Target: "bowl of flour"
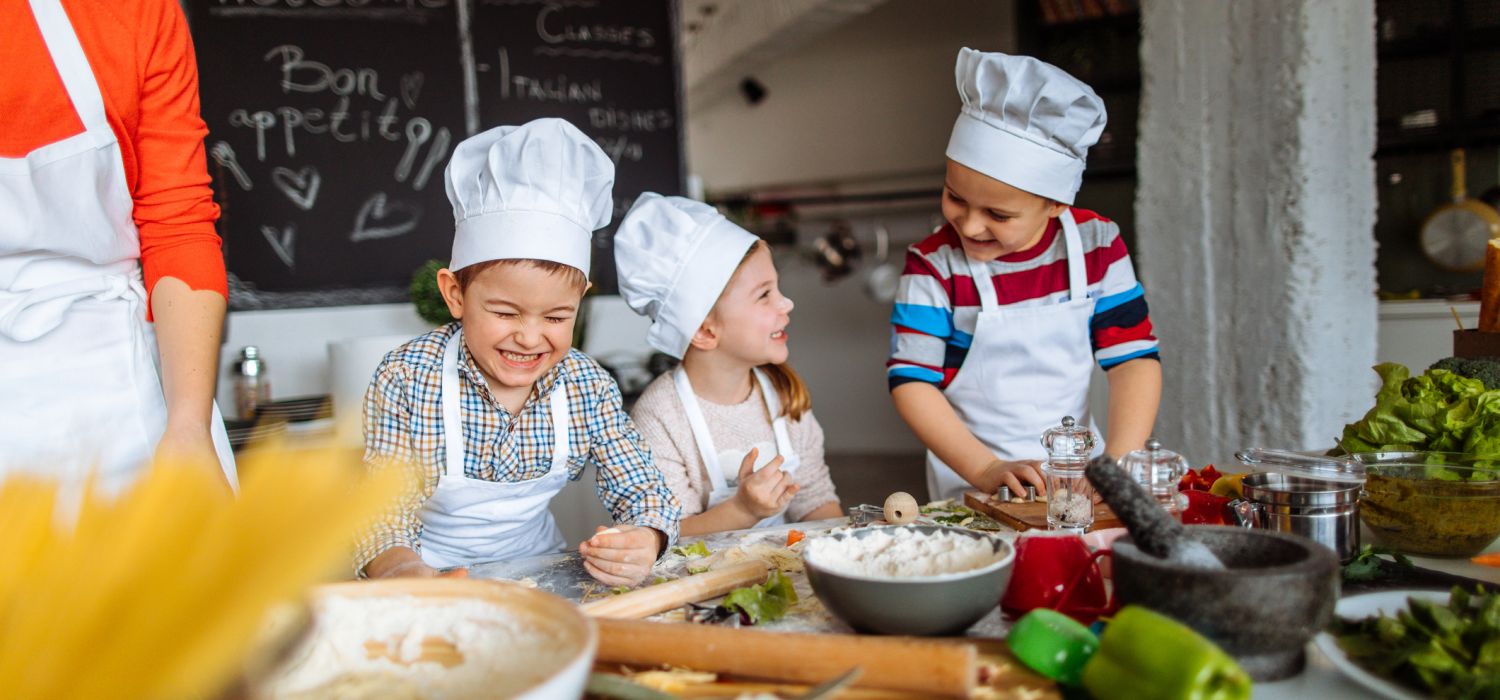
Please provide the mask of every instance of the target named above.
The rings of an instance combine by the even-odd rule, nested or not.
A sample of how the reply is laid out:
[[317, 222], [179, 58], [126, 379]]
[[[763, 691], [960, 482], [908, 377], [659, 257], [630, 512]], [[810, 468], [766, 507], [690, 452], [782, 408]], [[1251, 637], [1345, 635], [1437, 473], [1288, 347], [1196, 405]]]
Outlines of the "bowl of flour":
[[826, 608], [857, 631], [872, 633], [910, 635], [959, 635], [995, 608], [1010, 578], [1015, 549], [1009, 542], [983, 533], [941, 526], [908, 525], [864, 528], [816, 537], [806, 543], [802, 557], [812, 589]]
[[251, 696], [263, 700], [301, 700], [387, 698], [440, 700], [478, 697], [523, 700], [575, 699], [581, 697], [597, 647], [597, 629], [575, 606], [554, 595], [516, 585], [465, 579], [395, 579], [325, 585], [315, 589], [311, 602], [313, 623], [309, 633], [279, 669], [257, 684]]

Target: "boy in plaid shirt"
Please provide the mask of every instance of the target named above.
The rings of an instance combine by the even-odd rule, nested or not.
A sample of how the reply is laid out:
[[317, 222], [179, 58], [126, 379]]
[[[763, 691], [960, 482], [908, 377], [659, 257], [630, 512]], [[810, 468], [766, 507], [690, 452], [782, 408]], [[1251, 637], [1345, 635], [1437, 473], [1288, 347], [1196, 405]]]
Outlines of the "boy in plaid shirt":
[[440, 288], [456, 321], [389, 352], [377, 370], [365, 403], [366, 461], [374, 468], [404, 468], [412, 475], [412, 487], [360, 544], [355, 569], [368, 577], [429, 576], [474, 564], [560, 551], [566, 546], [547, 508], [551, 499], [592, 460], [598, 467], [598, 496], [617, 522], [578, 546], [588, 572], [606, 585], [632, 585], [644, 579], [656, 559], [677, 536], [680, 509], [621, 404], [619, 387], [596, 362], [570, 347], [574, 320], [587, 285], [592, 231], [609, 223], [614, 165], [590, 138], [561, 119], [540, 119], [519, 127], [497, 127], [458, 144], [445, 176], [457, 223], [452, 262], [437, 274]]

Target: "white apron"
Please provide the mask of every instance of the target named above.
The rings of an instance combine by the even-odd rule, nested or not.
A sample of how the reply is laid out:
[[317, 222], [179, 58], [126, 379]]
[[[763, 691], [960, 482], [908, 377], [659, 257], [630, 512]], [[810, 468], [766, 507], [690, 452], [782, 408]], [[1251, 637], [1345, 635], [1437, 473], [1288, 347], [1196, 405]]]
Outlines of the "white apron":
[[[707, 472], [712, 489], [709, 496], [708, 507], [713, 507], [731, 498], [737, 492], [738, 484], [731, 485], [725, 475], [724, 468], [733, 469], [736, 476], [745, 451], [726, 450], [721, 452], [716, 449], [700, 406], [685, 370], [680, 365], [674, 372], [673, 379], [680, 399], [685, 409], [698, 451]], [[768, 415], [771, 416], [776, 450], [784, 459], [779, 469], [788, 473], [794, 472], [800, 465], [800, 459], [791, 446], [786, 426], [786, 417], [781, 412], [779, 396], [767, 376], [758, 367], [752, 373], [759, 384]], [[761, 520], [754, 527], [767, 527], [785, 524], [785, 509], [779, 513]], [[763, 451], [757, 458], [757, 469], [776, 457]]]
[[550, 470], [542, 476], [519, 482], [495, 482], [468, 477], [465, 472], [458, 358], [463, 333], [461, 328], [450, 337], [444, 349], [441, 395], [446, 457], [436, 488], [419, 513], [423, 526], [421, 537], [421, 558], [427, 565], [442, 569], [558, 552], [565, 548], [565, 542], [548, 508], [550, 501], [567, 484], [569, 449], [569, 413], [565, 387], [559, 382], [549, 394], [555, 441]]
[[[1047, 457], [1040, 441], [1043, 432], [1070, 415], [1096, 430], [1088, 414], [1088, 390], [1094, 363], [1089, 325], [1095, 302], [1087, 296], [1087, 280], [1080, 234], [1069, 210], [1060, 215], [1065, 241], [1069, 280], [1069, 301], [1025, 308], [1000, 308], [987, 265], [968, 258], [969, 269], [979, 292], [981, 307], [971, 347], [958, 373], [943, 392], [968, 429], [999, 458], [1007, 460], [1041, 460]], [[933, 500], [958, 498], [974, 487], [929, 451], [927, 455], [929, 497]], [[1101, 440], [1096, 445], [1096, 454], [1104, 451]]]
[[[75, 477], [94, 471], [108, 492], [128, 486], [150, 459], [165, 428], [167, 413], [158, 370], [159, 358], [154, 330], [146, 320], [146, 293], [141, 278], [139, 233], [133, 222], [133, 205], [116, 136], [108, 124], [101, 90], [59, 0], [31, 0], [32, 13], [85, 131], [17, 158], [0, 158], [0, 400], [4, 407], [0, 428], [0, 473], [24, 470]], [[217, 454], [231, 486], [237, 485], [234, 461], [217, 405], [212, 412], [212, 435]]]

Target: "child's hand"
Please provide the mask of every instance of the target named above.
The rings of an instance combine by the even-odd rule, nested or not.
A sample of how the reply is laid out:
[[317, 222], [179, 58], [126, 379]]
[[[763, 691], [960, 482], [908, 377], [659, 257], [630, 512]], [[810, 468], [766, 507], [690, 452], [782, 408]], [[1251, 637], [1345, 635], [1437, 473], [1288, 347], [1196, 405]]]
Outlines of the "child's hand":
[[366, 567], [366, 574], [370, 579], [389, 578], [468, 578], [468, 569], [463, 567], [442, 571], [427, 564], [410, 550], [394, 548], [384, 553]]
[[1038, 495], [1046, 495], [1046, 484], [1040, 470], [1040, 462], [1035, 460], [1009, 461], [995, 459], [984, 469], [976, 486], [986, 494], [995, 494], [1001, 486], [1008, 486], [1013, 496], [1025, 496], [1025, 484], [1035, 485]]
[[661, 547], [660, 535], [655, 529], [638, 526], [621, 525], [611, 528], [597, 527], [595, 536], [579, 544], [579, 551], [583, 558], [586, 571], [601, 583], [612, 586], [632, 586], [644, 580], [651, 571]]
[[783, 511], [800, 488], [787, 473], [779, 469], [784, 459], [779, 455], [760, 470], [755, 470], [754, 465], [759, 451], [753, 447], [741, 462], [738, 478], [738, 489], [733, 497], [741, 509], [751, 514], [758, 520], [773, 516]]

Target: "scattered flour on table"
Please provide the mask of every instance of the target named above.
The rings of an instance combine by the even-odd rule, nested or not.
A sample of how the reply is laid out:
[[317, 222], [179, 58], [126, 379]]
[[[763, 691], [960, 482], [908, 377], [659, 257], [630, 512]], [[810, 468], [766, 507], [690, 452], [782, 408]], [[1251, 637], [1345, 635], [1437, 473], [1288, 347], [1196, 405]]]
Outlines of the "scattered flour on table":
[[280, 672], [263, 690], [259, 697], [280, 700], [391, 698], [504, 698], [514, 696], [548, 677], [568, 663], [575, 652], [558, 634], [495, 604], [461, 599], [440, 602], [409, 596], [372, 598], [329, 597], [316, 604], [314, 630]]
[[856, 576], [902, 578], [930, 576], [967, 571], [984, 567], [1000, 559], [1004, 553], [996, 552], [993, 541], [949, 532], [926, 533], [904, 528], [882, 528], [862, 537], [819, 538], [809, 542], [804, 556], [816, 565], [832, 572]]

